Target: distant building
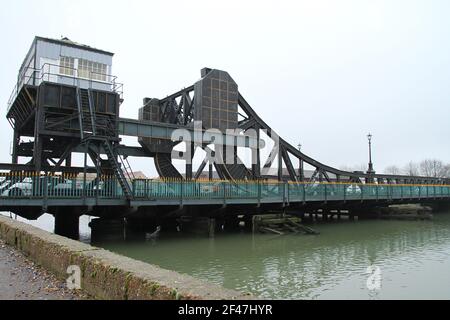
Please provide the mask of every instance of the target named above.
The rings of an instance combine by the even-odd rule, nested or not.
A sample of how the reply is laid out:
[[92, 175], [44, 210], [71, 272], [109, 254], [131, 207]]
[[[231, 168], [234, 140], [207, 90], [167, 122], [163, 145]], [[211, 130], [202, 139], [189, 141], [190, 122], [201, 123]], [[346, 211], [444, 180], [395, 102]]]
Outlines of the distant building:
[[135, 178], [136, 179], [148, 179], [148, 177], [141, 171], [135, 171], [137, 172], [133, 172], [133, 174], [132, 174]]

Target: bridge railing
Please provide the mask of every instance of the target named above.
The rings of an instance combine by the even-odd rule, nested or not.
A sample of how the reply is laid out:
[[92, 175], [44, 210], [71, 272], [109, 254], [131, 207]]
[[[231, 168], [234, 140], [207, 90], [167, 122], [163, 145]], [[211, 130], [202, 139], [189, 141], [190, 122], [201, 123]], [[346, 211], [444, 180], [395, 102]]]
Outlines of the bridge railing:
[[161, 180], [135, 179], [132, 184], [133, 192], [134, 197], [138, 198], [173, 199], [183, 198], [192, 199], [219, 199], [226, 198], [233, 199], [258, 198], [258, 184], [253, 182], [242, 182], [232, 183], [225, 181], [193, 180], [194, 181]]
[[[272, 202], [340, 201], [363, 200], [388, 200], [450, 198], [450, 185], [411, 185], [377, 184], [333, 183], [292, 183], [273, 181], [247, 181], [195, 180], [191, 181], [144, 179], [136, 179], [131, 182], [133, 198], [146, 200], [159, 199], [197, 199], [201, 200], [226, 199], [244, 199]], [[31, 173], [23, 174], [0, 173], [0, 198], [57, 198], [61, 199], [86, 198], [124, 199], [125, 196], [119, 183], [114, 176], [103, 176], [89, 181], [82, 176], [59, 175], [44, 176]]]
[[80, 198], [84, 197], [89, 198], [120, 198], [124, 197], [122, 189], [116, 178], [112, 176], [104, 176], [94, 179], [88, 180], [83, 177], [70, 175], [54, 175], [44, 176], [31, 173], [19, 174], [0, 174], [0, 197], [5, 198], [60, 198], [64, 199], [69, 198]]

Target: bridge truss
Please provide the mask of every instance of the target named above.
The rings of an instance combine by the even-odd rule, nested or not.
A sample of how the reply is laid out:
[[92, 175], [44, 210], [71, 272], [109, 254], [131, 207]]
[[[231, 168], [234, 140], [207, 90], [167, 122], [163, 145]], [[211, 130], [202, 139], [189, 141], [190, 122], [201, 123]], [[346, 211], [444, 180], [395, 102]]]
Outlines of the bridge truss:
[[[297, 190], [304, 190], [294, 197], [298, 203], [310, 201], [331, 201], [327, 194], [333, 190], [333, 201], [346, 201], [347, 188], [353, 185], [366, 185], [353, 201], [382, 200], [394, 199], [388, 194], [379, 196], [386, 189], [377, 186], [398, 186], [401, 193], [399, 200], [410, 198], [418, 200], [448, 197], [448, 189], [438, 187], [450, 185], [450, 180], [445, 178], [376, 174], [372, 172], [349, 172], [337, 169], [322, 163], [305, 154], [279, 136], [257, 113], [238, 90], [238, 86], [226, 71], [204, 68], [200, 81], [162, 99], [144, 98], [144, 105], [139, 111], [139, 119], [120, 118], [118, 110], [122, 101], [120, 92], [114, 91], [106, 92], [90, 89], [81, 89], [76, 86], [55, 84], [44, 80], [39, 86], [26, 85], [17, 89], [8, 109], [7, 117], [14, 130], [12, 162], [0, 164], [0, 169], [10, 182], [21, 183], [31, 177], [32, 193], [25, 195], [16, 188], [11, 193], [11, 197], [0, 197], [0, 202], [9, 208], [20, 199], [34, 204], [38, 213], [49, 206], [47, 200], [51, 200], [53, 204], [75, 203], [79, 206], [141, 206], [161, 197], [160, 191], [151, 190], [143, 197], [128, 161], [128, 157], [152, 158], [161, 179], [171, 183], [170, 207], [180, 199], [180, 208], [186, 203], [206, 205], [227, 204], [227, 195], [238, 194], [238, 204], [261, 203], [262, 199], [259, 189], [274, 179], [266, 173], [275, 165], [278, 194], [274, 201], [285, 205], [287, 197]], [[60, 193], [52, 189], [44, 192], [37, 186], [48, 185], [48, 177], [57, 173], [72, 177], [71, 189]], [[209, 172], [206, 179], [213, 180], [213, 169], [233, 194], [216, 190], [217, 184], [195, 184], [205, 179], [206, 168]], [[274, 147], [265, 160], [261, 153], [263, 132], [271, 140]], [[308, 198], [308, 189], [317, 185], [334, 184], [321, 191], [322, 199]], [[239, 157], [238, 146], [252, 150], [252, 165], [246, 165]], [[77, 167], [72, 165], [71, 153], [85, 153], [84, 167]], [[120, 136], [137, 137], [141, 147], [122, 145]], [[195, 171], [191, 160], [200, 149], [207, 155]], [[174, 163], [176, 153], [186, 160], [185, 172], [180, 172]], [[314, 169], [312, 175], [305, 175], [305, 164]], [[182, 143], [186, 143], [186, 152], [174, 151]], [[28, 157], [28, 164], [18, 164], [18, 157]], [[183, 140], [177, 139], [177, 134], [181, 130], [187, 133]], [[96, 178], [88, 183], [86, 177], [88, 173], [96, 174]], [[187, 194], [183, 187], [190, 182], [193, 191]], [[415, 186], [431, 186], [421, 193]], [[34, 139], [26, 143], [20, 139], [25, 136]], [[195, 138], [199, 130], [203, 139], [199, 142]], [[94, 167], [87, 167], [88, 157], [92, 160]], [[365, 189], [370, 190], [370, 199], [366, 199]], [[225, 134], [228, 129], [235, 130], [234, 135]], [[195, 199], [197, 190], [202, 195], [201, 199]], [[218, 134], [211, 134], [214, 129], [220, 129]], [[221, 143], [217, 143], [218, 135], [223, 138]], [[244, 181], [247, 189], [240, 187]], [[161, 207], [169, 205], [160, 201]], [[27, 206], [22, 200], [20, 206]], [[293, 163], [299, 163], [298, 169]]]

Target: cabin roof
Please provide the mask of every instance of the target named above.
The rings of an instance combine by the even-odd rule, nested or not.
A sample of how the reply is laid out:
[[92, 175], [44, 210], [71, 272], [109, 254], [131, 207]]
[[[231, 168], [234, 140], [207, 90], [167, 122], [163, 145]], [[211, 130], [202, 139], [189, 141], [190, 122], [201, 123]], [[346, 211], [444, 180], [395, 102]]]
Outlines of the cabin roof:
[[72, 47], [90, 51], [112, 56], [114, 55], [114, 53], [99, 49], [86, 45], [75, 42], [67, 38], [66, 37], [59, 40], [57, 39], [48, 38], [44, 37], [37, 36], [36, 35], [35, 40], [36, 41], [40, 40], [41, 41], [53, 43]]

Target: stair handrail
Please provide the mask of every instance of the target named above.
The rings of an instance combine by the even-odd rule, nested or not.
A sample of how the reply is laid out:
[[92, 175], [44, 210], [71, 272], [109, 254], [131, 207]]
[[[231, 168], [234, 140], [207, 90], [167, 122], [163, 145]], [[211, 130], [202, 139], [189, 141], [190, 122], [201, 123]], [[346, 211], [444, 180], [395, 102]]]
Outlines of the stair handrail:
[[80, 88], [78, 85], [76, 88], [76, 97], [78, 112], [78, 118], [79, 124], [81, 141], [82, 140], [84, 139], [84, 134], [83, 117], [83, 113], [80, 96]]
[[[128, 194], [127, 196], [131, 198], [133, 191], [131, 187], [123, 173], [122, 169], [117, 161], [116, 155], [114, 151], [113, 147], [110, 143], [109, 140], [105, 139], [104, 141], [104, 145], [107, 149], [108, 150], [104, 150], [108, 153], [108, 159], [113, 162], [116, 167], [117, 168], [113, 168], [119, 176], [120, 181], [121, 180], [123, 179], [124, 186], [123, 186]], [[119, 158], [121, 159], [120, 155]]]
[[96, 124], [95, 111], [93, 108], [91, 92], [91, 89], [87, 89], [88, 99], [89, 108], [91, 123], [92, 129], [92, 133], [95, 137], [96, 133]]
[[132, 172], [131, 164], [130, 166], [128, 159], [125, 157], [121, 157], [123, 156], [119, 155], [119, 158], [126, 174], [128, 178], [130, 181], [134, 181], [136, 179], [133, 170]]

